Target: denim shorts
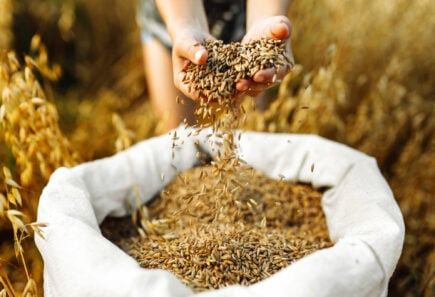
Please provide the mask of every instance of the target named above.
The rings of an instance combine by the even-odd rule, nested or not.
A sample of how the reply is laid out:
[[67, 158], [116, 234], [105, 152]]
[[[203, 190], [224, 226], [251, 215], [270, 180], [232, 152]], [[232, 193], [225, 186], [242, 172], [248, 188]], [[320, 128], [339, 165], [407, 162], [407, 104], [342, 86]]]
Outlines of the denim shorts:
[[[203, 2], [208, 21], [210, 34], [216, 38], [227, 43], [241, 40], [246, 31], [245, 27], [246, 23], [246, 1], [236, 0], [208, 0]], [[143, 44], [152, 38], [159, 40], [166, 48], [171, 49], [172, 45], [171, 39], [168, 32], [155, 4], [154, 0], [140, 0], [140, 4], [138, 12], [138, 22], [141, 29], [141, 37]]]

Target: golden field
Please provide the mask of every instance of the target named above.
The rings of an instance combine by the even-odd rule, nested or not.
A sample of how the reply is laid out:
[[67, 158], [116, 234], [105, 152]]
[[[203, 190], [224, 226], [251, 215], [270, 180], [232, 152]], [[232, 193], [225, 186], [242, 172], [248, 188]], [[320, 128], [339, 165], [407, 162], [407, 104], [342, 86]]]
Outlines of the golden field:
[[[39, 196], [51, 173], [60, 166], [68, 166], [110, 155], [136, 142], [161, 133], [161, 123], [157, 122], [147, 99], [146, 78], [143, 73], [139, 30], [135, 22], [135, 1], [108, 1], [52, 0], [24, 1], [0, 0], [0, 82], [1, 106], [0, 159], [3, 174], [0, 199], [0, 296], [43, 296], [42, 285], [43, 264], [31, 237], [44, 228], [34, 224]], [[389, 296], [435, 296], [435, 62], [433, 33], [435, 29], [435, 2], [428, 0], [343, 1], [331, 0], [294, 0], [288, 14], [293, 24], [292, 45], [297, 66], [272, 93], [275, 97], [264, 111], [248, 109], [248, 118], [243, 128], [249, 130], [294, 133], [314, 133], [348, 145], [375, 157], [384, 175], [392, 188], [405, 219], [406, 234], [402, 257], [391, 280]]]

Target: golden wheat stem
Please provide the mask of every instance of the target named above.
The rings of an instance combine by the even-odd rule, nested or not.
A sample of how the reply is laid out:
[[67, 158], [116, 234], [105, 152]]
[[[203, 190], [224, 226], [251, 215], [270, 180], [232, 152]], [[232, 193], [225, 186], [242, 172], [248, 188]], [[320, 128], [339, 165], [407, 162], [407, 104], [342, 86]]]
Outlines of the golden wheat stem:
[[[19, 256], [20, 254], [21, 261], [23, 265], [23, 269], [24, 268], [27, 280], [29, 280], [31, 279], [30, 275], [24, 255], [24, 250], [22, 249], [20, 249]], [[23, 234], [25, 233], [21, 233], [20, 240], [20, 242], [24, 239]]]
[[1, 272], [0, 278], [0, 282], [6, 291], [7, 296], [11, 296], [12, 297], [17, 296], [17, 295], [4, 268], [2, 264], [0, 262], [0, 274]]

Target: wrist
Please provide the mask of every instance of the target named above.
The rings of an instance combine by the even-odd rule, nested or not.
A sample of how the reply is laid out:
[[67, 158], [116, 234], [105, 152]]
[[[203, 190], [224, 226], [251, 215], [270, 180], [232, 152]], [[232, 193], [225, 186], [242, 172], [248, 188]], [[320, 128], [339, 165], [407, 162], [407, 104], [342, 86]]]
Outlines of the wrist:
[[283, 16], [287, 17], [288, 13], [288, 10], [290, 2], [289, 0], [273, 0], [269, 1], [259, 0], [248, 0], [247, 3], [247, 18], [246, 27], [248, 31], [252, 25], [267, 18], [275, 16]]
[[187, 31], [189, 34], [198, 35], [209, 35], [209, 31], [208, 26], [204, 26], [201, 21], [202, 20], [194, 19], [191, 19], [187, 20], [181, 20], [172, 22], [171, 26], [168, 26], [167, 29], [173, 41], [174, 40], [186, 34]]

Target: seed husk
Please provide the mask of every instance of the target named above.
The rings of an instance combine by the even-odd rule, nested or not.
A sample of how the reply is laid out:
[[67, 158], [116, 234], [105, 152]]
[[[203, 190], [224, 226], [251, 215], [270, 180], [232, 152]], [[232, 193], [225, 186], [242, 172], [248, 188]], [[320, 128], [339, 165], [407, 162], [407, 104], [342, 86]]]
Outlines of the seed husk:
[[[181, 281], [197, 292], [225, 287], [232, 284], [251, 285], [273, 274], [297, 260], [315, 251], [332, 245], [320, 203], [321, 193], [306, 185], [274, 180], [247, 166], [241, 166], [236, 170], [226, 174], [226, 188], [210, 186], [219, 178], [212, 173], [212, 167], [208, 165], [194, 168], [180, 174], [157, 196], [147, 206], [149, 216], [147, 225], [150, 230], [145, 237], [137, 236], [119, 237], [113, 241], [139, 262], [142, 267], [151, 269], [158, 268], [173, 272]], [[208, 176], [200, 180], [195, 178], [201, 172], [207, 172]], [[190, 203], [184, 201], [185, 193], [189, 193]], [[186, 185], [185, 180], [191, 181]]]

